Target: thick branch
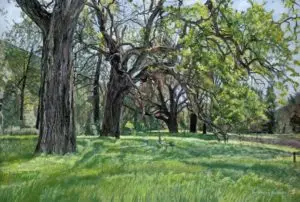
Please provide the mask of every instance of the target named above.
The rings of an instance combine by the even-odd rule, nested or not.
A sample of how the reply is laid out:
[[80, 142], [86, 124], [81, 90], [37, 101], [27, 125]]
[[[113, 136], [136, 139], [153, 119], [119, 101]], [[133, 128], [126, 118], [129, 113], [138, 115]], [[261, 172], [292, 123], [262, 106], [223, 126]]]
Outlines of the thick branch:
[[47, 33], [50, 22], [51, 14], [36, 0], [16, 0], [18, 4], [25, 13], [40, 27], [43, 32], [43, 33]]

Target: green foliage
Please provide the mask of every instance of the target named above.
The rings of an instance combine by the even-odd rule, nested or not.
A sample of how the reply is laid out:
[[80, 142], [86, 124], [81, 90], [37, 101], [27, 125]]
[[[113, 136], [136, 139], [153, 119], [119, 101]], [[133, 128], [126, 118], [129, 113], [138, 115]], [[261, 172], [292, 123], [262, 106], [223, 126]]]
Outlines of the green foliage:
[[125, 124], [125, 127], [131, 130], [135, 128], [134, 127], [133, 123], [129, 122], [131, 121], [126, 121], [128, 122]]
[[[274, 94], [266, 101], [260, 98], [258, 91], [262, 84], [270, 80], [274, 81], [274, 90], [279, 90], [278, 102], [283, 104], [288, 93], [288, 84], [298, 85], [292, 78], [300, 75], [295, 71], [294, 66], [299, 66], [299, 61], [292, 57], [299, 52], [299, 31], [298, 20], [299, 6], [293, 0], [284, 0], [285, 9], [280, 19], [273, 19], [273, 12], [266, 11], [264, 5], [251, 0], [249, 8], [244, 12], [234, 10], [231, 4], [233, 0], [219, 1], [212, 1], [214, 9], [209, 8], [202, 0], [190, 6], [177, 7], [179, 1], [173, 1], [163, 4], [163, 8], [155, 18], [153, 22], [146, 26], [147, 20], [154, 11], [158, 1], [136, 1], [128, 0], [124, 5], [116, 1], [101, 0], [94, 7], [103, 13], [97, 18], [93, 7], [86, 5], [81, 14], [74, 39], [75, 64], [77, 72], [76, 79], [77, 94], [75, 99], [76, 109], [76, 126], [80, 133], [94, 134], [95, 123], [91, 124], [92, 117], [91, 88], [96, 62], [96, 58], [103, 54], [101, 74], [99, 84], [101, 91], [101, 97], [105, 96], [105, 87], [109, 77], [110, 68], [109, 63], [115, 53], [120, 53], [122, 64], [120, 68], [129, 74], [133, 82], [139, 83], [139, 78], [133, 78], [144, 71], [139, 71], [149, 64], [148, 70], [155, 70], [166, 64], [181, 62], [176, 67], [176, 71], [182, 79], [192, 106], [199, 98], [198, 94], [206, 94], [199, 111], [206, 113], [209, 120], [227, 130], [239, 130], [266, 120], [264, 113], [268, 108], [274, 110]], [[18, 110], [19, 84], [25, 73], [25, 67], [28, 60], [28, 50], [33, 47], [37, 55], [42, 55], [38, 51], [41, 39], [40, 31], [31, 20], [22, 13], [23, 23], [15, 24], [12, 30], [7, 36], [8, 41], [18, 47], [11, 46], [0, 54], [0, 90], [5, 92], [5, 105], [4, 116], [11, 122], [6, 122], [6, 126], [13, 125], [18, 125]], [[28, 110], [34, 111], [38, 101], [39, 68], [38, 57], [35, 57], [35, 61], [28, 73], [28, 78], [25, 101]], [[139, 114], [124, 110], [123, 127], [136, 130], [161, 129], [159, 122], [152, 117], [143, 117]], [[136, 72], [132, 65], [141, 63]], [[149, 36], [149, 41], [144, 41], [147, 36]], [[96, 22], [101, 18], [101, 24]], [[148, 43], [150, 47], [143, 47]]]
[[[169, 19], [176, 22], [176, 25], [182, 29], [187, 25], [189, 26], [186, 34], [181, 37], [179, 41], [182, 46], [180, 53], [182, 57], [181, 63], [177, 68], [178, 73], [186, 77], [185, 81], [191, 98], [200, 92], [207, 93], [205, 104], [209, 106], [210, 112], [208, 116], [214, 123], [225, 128], [230, 129], [244, 127], [261, 122], [266, 118], [264, 114], [267, 106], [260, 97], [258, 90], [263, 84], [270, 80], [276, 80], [275, 84], [276, 89], [280, 91], [279, 97], [279, 101], [283, 102], [286, 97], [289, 83], [297, 87], [297, 83], [293, 77], [298, 75], [293, 66], [295, 62], [293, 58], [296, 49], [300, 49], [294, 36], [296, 33], [286, 35], [286, 29], [280, 22], [276, 22], [273, 18], [273, 13], [265, 10], [264, 5], [250, 1], [251, 6], [247, 10], [242, 12], [233, 9], [230, 4], [231, 0], [217, 4], [219, 8], [215, 8], [214, 12], [209, 12], [206, 5], [200, 3], [183, 9], [178, 14], [180, 18], [175, 15]], [[180, 23], [182, 18], [186, 20], [187, 24]], [[193, 109], [198, 109], [194, 105]], [[198, 113], [207, 113], [201, 111]], [[288, 3], [288, 7], [292, 6]]]
[[220, 144], [214, 141], [210, 142], [198, 140], [194, 138], [164, 138], [164, 141], [172, 141], [175, 146], [171, 148], [158, 147], [157, 137], [127, 137], [117, 141], [107, 138], [102, 139], [89, 137], [84, 138], [78, 137], [78, 153], [70, 155], [60, 156], [47, 155], [33, 156], [32, 150], [37, 138], [33, 136], [11, 137], [0, 137], [1, 160], [0, 169], [0, 193], [2, 201], [136, 201], [298, 201], [300, 195], [298, 162], [294, 167], [289, 154], [280, 147], [270, 148], [258, 145]]
[[36, 119], [36, 114], [38, 103], [38, 95], [40, 83], [40, 62], [39, 51], [38, 51], [41, 40], [39, 30], [35, 24], [27, 17], [22, 13], [23, 22], [15, 23], [12, 28], [12, 29], [5, 33], [5, 37], [3, 41], [1, 41], [1, 49], [0, 53], [1, 65], [0, 70], [3, 77], [0, 80], [0, 91], [4, 92], [3, 106], [4, 124], [6, 128], [21, 125], [24, 123], [19, 120], [20, 112], [20, 100], [23, 82], [25, 81], [24, 98], [24, 110], [25, 126], [28, 125], [34, 127]]
[[128, 130], [130, 131], [131, 135], [136, 135], [136, 132], [135, 127], [133, 123], [129, 121], [127, 121], [124, 127]]
[[75, 106], [76, 104], [75, 110], [76, 128], [77, 134], [92, 135], [96, 134], [95, 133], [93, 126], [92, 115], [92, 106], [91, 102], [88, 102], [87, 97], [84, 95], [88, 94], [87, 89], [81, 88], [81, 86], [79, 84], [77, 90], [76, 88], [75, 99]]
[[237, 131], [241, 129], [250, 129], [250, 126], [258, 124], [264, 121], [266, 118], [265, 113], [264, 115], [265, 105], [261, 101], [258, 95], [253, 90], [249, 89], [246, 85], [240, 86], [235, 85], [233, 86], [228, 86], [221, 89], [213, 103], [213, 112], [212, 116], [214, 121], [217, 125], [221, 126], [228, 131]]
[[5, 129], [9, 126], [16, 126], [20, 125], [19, 118], [19, 113], [20, 93], [22, 82], [26, 75], [26, 81], [24, 102], [25, 112], [27, 111], [30, 113], [25, 113], [28, 119], [28, 123], [34, 125], [35, 121], [34, 113], [37, 107], [39, 86], [40, 68], [39, 58], [37, 56], [29, 57], [30, 53], [12, 45], [6, 42], [3, 42], [3, 52], [4, 58], [3, 59], [5, 64], [1, 67], [5, 70], [3, 72], [4, 74], [3, 87], [0, 91], [4, 92], [3, 107], [3, 113], [5, 118], [4, 123]]

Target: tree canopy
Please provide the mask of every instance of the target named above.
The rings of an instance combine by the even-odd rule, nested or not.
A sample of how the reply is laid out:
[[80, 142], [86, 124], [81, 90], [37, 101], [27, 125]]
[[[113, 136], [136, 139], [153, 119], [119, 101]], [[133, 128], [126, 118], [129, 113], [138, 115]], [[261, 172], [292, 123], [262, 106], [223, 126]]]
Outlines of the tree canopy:
[[[10, 77], [16, 87], [21, 83], [21, 96], [28, 90], [34, 97], [39, 118], [40, 137], [37, 151], [63, 153], [76, 150], [75, 127], [81, 133], [120, 137], [122, 127], [132, 122], [131, 117], [140, 117], [140, 122], [145, 121], [144, 117], [161, 120], [167, 125], [171, 132], [178, 132], [178, 122], [187, 121], [187, 114], [196, 114], [201, 123], [205, 123], [214, 134], [226, 136], [227, 132], [236, 131], [251, 131], [254, 126], [265, 124], [270, 118], [270, 112], [276, 110], [276, 106], [286, 99], [290, 87], [299, 88], [296, 79], [299, 75], [295, 68], [300, 66], [296, 56], [299, 52], [299, 20], [300, 6], [296, 1], [290, 0], [281, 1], [284, 9], [280, 18], [274, 18], [273, 11], [266, 10], [264, 3], [248, 0], [249, 8], [242, 10], [235, 10], [232, 0], [210, 0], [187, 3], [183, 1], [175, 0], [170, 1], [162, 0], [125, 1], [111, 0], [61, 0], [57, 1], [17, 0], [17, 3], [23, 11], [21, 23], [15, 24], [5, 40], [19, 48], [7, 53], [5, 60], [9, 67]], [[23, 59], [28, 62], [32, 57], [41, 59], [41, 68], [30, 68]], [[7, 80], [1, 78], [0, 82], [8, 86]]]

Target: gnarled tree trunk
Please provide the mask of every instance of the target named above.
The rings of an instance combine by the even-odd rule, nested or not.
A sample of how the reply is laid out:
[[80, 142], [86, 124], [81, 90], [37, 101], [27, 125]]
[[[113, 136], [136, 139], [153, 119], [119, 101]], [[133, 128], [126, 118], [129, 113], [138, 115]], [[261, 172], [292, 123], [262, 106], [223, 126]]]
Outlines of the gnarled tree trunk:
[[73, 72], [72, 49], [72, 42], [74, 33], [79, 15], [84, 5], [85, 0], [66, 0], [52, 1], [53, 5], [52, 13], [50, 13], [36, 0], [16, 0], [23, 11], [41, 28], [43, 35], [42, 69], [41, 74], [40, 111], [40, 132], [36, 152], [53, 153], [64, 154], [68, 152], [74, 152], [76, 149], [76, 142], [73, 108]]
[[71, 53], [72, 47], [72, 37], [75, 26], [70, 22], [63, 23], [63, 16], [57, 16], [57, 19], [53, 19], [48, 33], [43, 42], [43, 54], [42, 61], [43, 67], [42, 74], [42, 80], [44, 83], [42, 86], [41, 96], [40, 133], [38, 144], [36, 148], [36, 152], [55, 153], [63, 154], [69, 152], [74, 152], [76, 149], [76, 144], [73, 109], [73, 70]]
[[130, 82], [126, 74], [121, 74], [123, 73], [118, 72], [118, 66], [117, 68], [118, 63], [111, 63], [112, 65], [109, 82], [107, 86], [107, 91], [104, 112], [104, 118], [102, 124], [102, 128], [101, 135], [104, 136], [112, 136], [118, 138], [120, 137], [120, 121], [123, 102], [126, 94], [130, 88]]

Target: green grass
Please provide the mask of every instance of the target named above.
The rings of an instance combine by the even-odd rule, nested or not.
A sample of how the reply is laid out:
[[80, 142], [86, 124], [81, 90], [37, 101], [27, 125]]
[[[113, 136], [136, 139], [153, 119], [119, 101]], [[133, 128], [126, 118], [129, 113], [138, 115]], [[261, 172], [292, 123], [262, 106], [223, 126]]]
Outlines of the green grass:
[[36, 136], [1, 136], [0, 141], [0, 201], [28, 201], [32, 202], [39, 201], [121, 201], [160, 201], [164, 202], [175, 201], [300, 201], [300, 164], [292, 162], [290, 151], [296, 150], [285, 147], [274, 146], [251, 143], [244, 144], [236, 142], [228, 144], [219, 143], [214, 140], [208, 140], [191, 137], [162, 137], [166, 143], [172, 142], [175, 146], [171, 147], [157, 144], [157, 137], [126, 136], [119, 140], [107, 138], [85, 137], [78, 137], [78, 153], [63, 156], [47, 155], [34, 156], [32, 152], [36, 142]]

